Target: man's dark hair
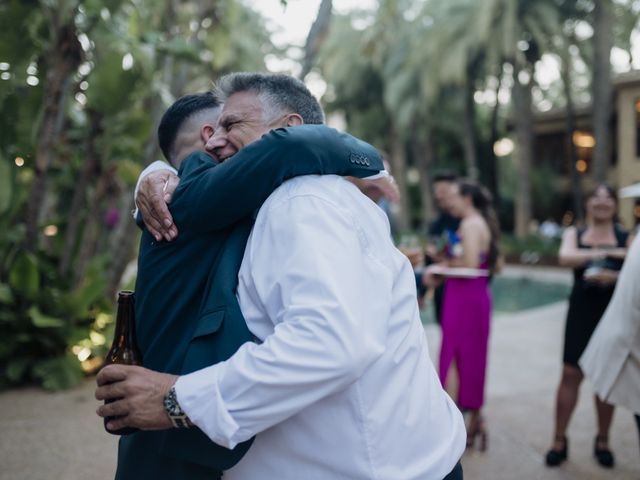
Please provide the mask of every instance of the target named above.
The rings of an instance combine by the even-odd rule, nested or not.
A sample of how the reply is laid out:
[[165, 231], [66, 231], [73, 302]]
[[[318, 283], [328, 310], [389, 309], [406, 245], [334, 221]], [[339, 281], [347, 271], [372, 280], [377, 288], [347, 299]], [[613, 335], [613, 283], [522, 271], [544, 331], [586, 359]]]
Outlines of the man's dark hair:
[[433, 176], [433, 180], [432, 181], [433, 183], [442, 182], [456, 182], [458, 179], [458, 177], [454, 172], [450, 171], [441, 171]]
[[324, 113], [318, 101], [311, 93], [302, 81], [288, 75], [281, 74], [239, 72], [225, 75], [217, 82], [215, 93], [222, 102], [235, 93], [250, 91], [255, 92], [261, 101], [265, 111], [265, 121], [270, 121], [280, 115], [291, 113], [296, 113], [301, 116], [305, 124], [324, 124]]
[[200, 93], [187, 95], [180, 98], [169, 107], [162, 117], [157, 132], [159, 145], [166, 159], [173, 164], [172, 154], [172, 150], [176, 138], [180, 129], [186, 120], [195, 114], [201, 111], [220, 107], [221, 103], [218, 99], [211, 91]]

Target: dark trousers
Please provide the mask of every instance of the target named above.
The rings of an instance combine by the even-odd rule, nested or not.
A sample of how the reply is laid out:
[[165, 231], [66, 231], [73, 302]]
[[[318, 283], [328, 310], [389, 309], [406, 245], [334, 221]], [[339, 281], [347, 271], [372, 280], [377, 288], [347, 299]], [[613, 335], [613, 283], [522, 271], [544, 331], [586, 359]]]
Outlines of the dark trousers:
[[463, 480], [463, 471], [460, 462], [458, 462], [454, 468], [443, 480]]

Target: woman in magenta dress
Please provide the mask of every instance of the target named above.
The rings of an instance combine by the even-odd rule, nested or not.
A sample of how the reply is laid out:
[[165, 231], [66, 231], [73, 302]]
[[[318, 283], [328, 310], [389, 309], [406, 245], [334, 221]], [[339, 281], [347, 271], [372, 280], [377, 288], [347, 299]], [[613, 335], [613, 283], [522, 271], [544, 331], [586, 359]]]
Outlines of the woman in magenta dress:
[[459, 181], [457, 190], [452, 193], [448, 203], [450, 213], [461, 219], [459, 230], [450, 236], [446, 269], [439, 271], [445, 278], [442, 320], [442, 343], [439, 361], [439, 376], [445, 388], [453, 375], [457, 374], [457, 404], [466, 415], [467, 425], [467, 447], [472, 447], [477, 436], [480, 440], [479, 450], [487, 449], [487, 437], [481, 412], [483, 407], [492, 301], [489, 286], [489, 274], [495, 270], [498, 259], [499, 228], [489, 192], [485, 188], [470, 181]]

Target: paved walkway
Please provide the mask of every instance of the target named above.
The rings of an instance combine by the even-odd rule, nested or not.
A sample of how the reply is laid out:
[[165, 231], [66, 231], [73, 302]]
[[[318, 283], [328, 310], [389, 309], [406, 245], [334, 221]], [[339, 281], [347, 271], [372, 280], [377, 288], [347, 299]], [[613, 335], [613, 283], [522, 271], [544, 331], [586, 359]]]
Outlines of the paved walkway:
[[[567, 303], [563, 302], [508, 316], [497, 315], [492, 325], [486, 416], [489, 433], [489, 450], [484, 453], [473, 451], [466, 454], [463, 461], [466, 480], [640, 480], [640, 453], [635, 426], [630, 412], [620, 410], [616, 413], [611, 434], [611, 444], [617, 459], [617, 467], [610, 471], [601, 469], [592, 457], [592, 444], [595, 431], [595, 421], [589, 384], [583, 386], [579, 404], [570, 428], [570, 460], [560, 468], [551, 470], [543, 466], [543, 457], [552, 436], [553, 398], [560, 371], [562, 332]], [[73, 391], [51, 394], [35, 389], [13, 390], [0, 395], [0, 480], [101, 480], [113, 478], [116, 452], [116, 438], [104, 432], [101, 423], [94, 413], [97, 403], [93, 398], [93, 382], [89, 381]], [[436, 355], [439, 338], [438, 326], [431, 325], [426, 328], [432, 355]]]

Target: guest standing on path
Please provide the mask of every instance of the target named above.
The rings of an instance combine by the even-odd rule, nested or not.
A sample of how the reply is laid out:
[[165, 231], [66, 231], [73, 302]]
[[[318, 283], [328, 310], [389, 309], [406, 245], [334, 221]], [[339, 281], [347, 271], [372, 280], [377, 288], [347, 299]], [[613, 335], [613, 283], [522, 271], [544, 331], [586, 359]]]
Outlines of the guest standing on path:
[[[435, 175], [433, 179], [433, 197], [438, 212], [437, 216], [429, 225], [428, 231], [429, 243], [427, 249], [425, 261], [427, 265], [440, 262], [442, 253], [442, 247], [451, 234], [456, 232], [460, 225], [460, 219], [451, 214], [449, 206], [449, 200], [451, 196], [457, 192], [456, 182], [458, 177], [453, 172], [442, 172]], [[434, 289], [433, 300], [435, 317], [438, 324], [442, 323], [442, 306], [443, 302], [445, 285], [443, 283]], [[421, 291], [423, 296], [425, 291]]]
[[[574, 284], [570, 296], [565, 332], [562, 374], [556, 397], [554, 442], [545, 459], [547, 466], [558, 466], [568, 458], [567, 428], [578, 399], [578, 391], [584, 376], [578, 361], [607, 306], [612, 296], [617, 278], [624, 259], [629, 238], [628, 233], [615, 223], [617, 211], [617, 198], [615, 192], [608, 186], [601, 184], [586, 198], [586, 209], [587, 217], [586, 228], [568, 228], [564, 233], [559, 253], [559, 264], [574, 268]], [[609, 448], [608, 438], [614, 407], [596, 396], [595, 401], [598, 423], [598, 430], [594, 443], [594, 454], [602, 467], [614, 467], [614, 457]]]
[[[449, 258], [446, 262], [427, 269], [427, 283], [432, 282], [433, 273], [446, 277], [442, 311], [442, 343], [439, 362], [439, 376], [443, 385], [449, 386], [456, 375], [458, 384], [457, 401], [459, 407], [467, 416], [467, 447], [472, 447], [478, 437], [480, 451], [487, 448], [487, 434], [481, 412], [484, 401], [484, 395], [492, 300], [489, 288], [489, 275], [497, 268], [499, 256], [498, 246], [500, 231], [490, 194], [487, 189], [473, 182], [461, 179], [449, 200], [449, 211], [461, 221], [458, 231], [450, 236], [448, 251]], [[475, 269], [470, 272], [463, 269]]]

